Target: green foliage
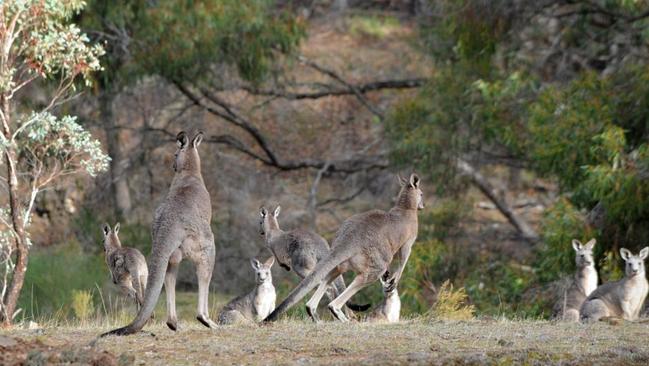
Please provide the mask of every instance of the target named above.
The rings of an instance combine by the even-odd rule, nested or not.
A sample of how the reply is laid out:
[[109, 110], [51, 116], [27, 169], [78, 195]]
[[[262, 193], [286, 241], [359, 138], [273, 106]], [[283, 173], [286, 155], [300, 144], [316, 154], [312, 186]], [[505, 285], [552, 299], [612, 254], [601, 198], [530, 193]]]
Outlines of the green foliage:
[[357, 16], [353, 16], [348, 19], [349, 25], [349, 32], [353, 35], [357, 35], [359, 34], [380, 39], [384, 38], [399, 27], [399, 22], [396, 18], [388, 16], [363, 16], [359, 15]]
[[470, 320], [474, 318], [475, 308], [473, 305], [467, 303], [468, 298], [464, 288], [454, 289], [452, 283], [447, 279], [441, 286], [437, 294], [437, 300], [433, 306], [424, 316], [425, 318], [439, 320]]

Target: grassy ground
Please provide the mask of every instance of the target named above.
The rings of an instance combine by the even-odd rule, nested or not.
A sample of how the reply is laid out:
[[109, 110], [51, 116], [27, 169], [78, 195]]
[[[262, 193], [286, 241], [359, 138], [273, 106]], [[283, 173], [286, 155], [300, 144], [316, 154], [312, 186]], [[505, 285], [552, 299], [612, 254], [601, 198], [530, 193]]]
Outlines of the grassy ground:
[[[268, 326], [228, 326], [213, 330], [206, 329], [195, 321], [185, 318], [178, 333], [167, 330], [160, 320], [145, 329], [156, 335], [142, 333], [128, 337], [96, 338], [109, 327], [66, 327], [31, 330], [0, 331], [0, 365], [27, 360], [29, 365], [62, 360], [85, 363], [120, 364], [407, 364], [607, 364], [649, 364], [649, 326], [643, 323], [612, 325], [603, 323], [591, 325], [561, 324], [534, 321], [480, 320], [465, 322], [452, 322], [413, 320], [390, 325], [357, 323], [345, 324], [330, 322], [315, 324], [294, 320], [281, 322]], [[14, 342], [13, 346], [2, 346]]]

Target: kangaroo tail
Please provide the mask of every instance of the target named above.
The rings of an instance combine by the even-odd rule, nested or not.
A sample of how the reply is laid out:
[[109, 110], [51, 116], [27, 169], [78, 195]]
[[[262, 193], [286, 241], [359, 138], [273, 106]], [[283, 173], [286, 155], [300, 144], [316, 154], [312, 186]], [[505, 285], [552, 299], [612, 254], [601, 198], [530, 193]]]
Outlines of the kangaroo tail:
[[151, 255], [150, 262], [150, 275], [147, 280], [142, 307], [140, 308], [136, 317], [130, 324], [124, 327], [116, 329], [101, 335], [101, 337], [109, 335], [128, 335], [136, 333], [140, 331], [151, 317], [162, 289], [163, 283], [171, 252], [156, 256]]
[[348, 254], [332, 251], [328, 257], [317, 264], [313, 272], [303, 279], [297, 287], [291, 291], [284, 301], [275, 308], [273, 312], [264, 319], [264, 322], [276, 321], [280, 315], [293, 306], [303, 298], [314, 288], [327, 277], [330, 272], [344, 261], [350, 258], [353, 254]]
[[[332, 283], [336, 297], [342, 293], [346, 288], [342, 275], [336, 278], [333, 284]], [[349, 309], [355, 312], [363, 312], [367, 310], [371, 307], [371, 304], [355, 304], [348, 301], [346, 305]]]

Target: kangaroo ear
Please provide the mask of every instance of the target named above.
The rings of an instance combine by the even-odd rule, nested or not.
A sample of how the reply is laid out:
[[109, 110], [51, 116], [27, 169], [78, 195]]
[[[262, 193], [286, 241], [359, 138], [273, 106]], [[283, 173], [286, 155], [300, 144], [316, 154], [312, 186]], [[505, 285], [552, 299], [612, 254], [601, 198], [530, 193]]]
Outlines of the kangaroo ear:
[[621, 248], [620, 250], [620, 254], [623, 260], [628, 261], [632, 254], [629, 250], [625, 248]]
[[119, 222], [117, 223], [116, 224], [114, 228], [114, 233], [117, 234], [118, 234], [120, 228], [120, 224]]
[[575, 239], [572, 240], [572, 245], [575, 251], [580, 251], [582, 249], [583, 245], [579, 240]]
[[266, 217], [268, 213], [266, 208], [262, 206], [261, 208], [260, 206], [260, 212], [259, 210], [260, 215], [262, 218]]
[[414, 173], [410, 175], [409, 181], [410, 185], [414, 188], [419, 188], [420, 178]]
[[593, 249], [595, 244], [596, 244], [596, 240], [597, 239], [593, 238], [584, 245], [586, 248], [587, 249], [591, 250]]
[[197, 148], [199, 146], [203, 139], [204, 133], [201, 131], [199, 131], [192, 141], [192, 146], [193, 148]]
[[649, 254], [649, 247], [646, 247], [642, 249], [639, 254], [640, 259], [644, 260], [645, 259], [646, 259]]
[[176, 140], [178, 147], [178, 148], [182, 149], [185, 148], [188, 142], [188, 138], [186, 132], [184, 131], [182, 131], [177, 134]]
[[251, 265], [253, 269], [257, 270], [261, 267], [261, 263], [255, 258], [252, 258], [250, 261]]
[[267, 268], [271, 268], [273, 265], [275, 261], [275, 257], [273, 256], [271, 256], [264, 262], [264, 266]]
[[408, 182], [408, 181], [399, 174], [396, 175], [399, 184], [400, 186], [404, 186], [409, 183]]
[[108, 225], [107, 223], [103, 225], [103, 230], [104, 236], [106, 236], [110, 233], [111, 227], [110, 229], [109, 223]]
[[274, 214], [274, 216], [276, 219], [279, 215], [281, 211], [281, 206], [278, 205], [275, 209]]

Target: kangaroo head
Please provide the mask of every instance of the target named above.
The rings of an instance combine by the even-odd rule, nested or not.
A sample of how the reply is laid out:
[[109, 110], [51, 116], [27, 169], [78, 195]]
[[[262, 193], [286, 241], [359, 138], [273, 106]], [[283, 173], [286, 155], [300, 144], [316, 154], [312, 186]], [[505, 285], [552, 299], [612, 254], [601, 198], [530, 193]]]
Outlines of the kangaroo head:
[[637, 275], [644, 275], [645, 271], [644, 265], [644, 261], [649, 254], [649, 247], [644, 247], [638, 255], [633, 255], [628, 249], [624, 248], [621, 249], [620, 252], [622, 258], [626, 263], [625, 272], [627, 277], [633, 277]]
[[174, 162], [173, 167], [175, 172], [189, 171], [190, 172], [196, 172], [200, 173], [200, 158], [197, 149], [203, 138], [203, 132], [198, 132], [190, 142], [188, 137], [185, 131], [181, 131], [176, 137], [177, 149], [174, 155]]
[[269, 234], [271, 230], [275, 230], [279, 229], [277, 218], [282, 208], [278, 205], [275, 209], [272, 215], [268, 212], [266, 208], [262, 206], [259, 212], [261, 217], [260, 224], [260, 235], [264, 236]]
[[110, 251], [121, 247], [121, 243], [119, 239], [118, 234], [120, 227], [120, 223], [117, 223], [112, 231], [108, 223], [104, 224], [102, 229], [104, 237], [104, 250], [107, 254]]
[[401, 190], [398, 197], [397, 204], [400, 207], [406, 209], [416, 209], [420, 210], [424, 208], [423, 198], [423, 194], [420, 188], [420, 179], [417, 175], [413, 173], [408, 180], [406, 180], [399, 176], [398, 177], [401, 186]]
[[263, 264], [259, 262], [256, 258], [251, 259], [251, 263], [252, 267], [255, 272], [256, 283], [259, 284], [268, 283], [272, 283], [272, 278], [271, 267], [273, 266], [275, 259], [274, 257], [269, 257]]
[[391, 272], [387, 271], [380, 277], [381, 286], [382, 284], [383, 291], [386, 297], [388, 296], [396, 290], [395, 277], [390, 277], [390, 273]]
[[572, 246], [576, 253], [575, 261], [578, 268], [582, 268], [590, 266], [594, 264], [593, 253], [593, 248], [596, 242], [596, 239], [592, 239], [585, 244], [582, 244], [579, 240], [575, 239], [572, 242]]

